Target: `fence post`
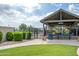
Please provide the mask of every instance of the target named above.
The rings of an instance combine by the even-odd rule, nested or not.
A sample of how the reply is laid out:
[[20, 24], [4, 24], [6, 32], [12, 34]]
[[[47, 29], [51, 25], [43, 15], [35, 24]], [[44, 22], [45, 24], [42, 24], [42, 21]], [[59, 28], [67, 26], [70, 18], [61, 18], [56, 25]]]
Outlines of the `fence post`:
[[33, 29], [34, 37], [35, 40], [35, 29]]

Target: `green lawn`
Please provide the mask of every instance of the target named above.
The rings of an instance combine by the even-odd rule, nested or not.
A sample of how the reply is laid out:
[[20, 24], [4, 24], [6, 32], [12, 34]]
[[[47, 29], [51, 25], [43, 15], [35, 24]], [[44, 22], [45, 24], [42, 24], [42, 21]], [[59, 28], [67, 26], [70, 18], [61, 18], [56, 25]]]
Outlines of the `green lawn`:
[[0, 55], [5, 56], [76, 56], [77, 54], [76, 53], [78, 46], [62, 45], [58, 44], [48, 44], [44, 45], [37, 45], [27, 46], [14, 48], [4, 50], [0, 50]]

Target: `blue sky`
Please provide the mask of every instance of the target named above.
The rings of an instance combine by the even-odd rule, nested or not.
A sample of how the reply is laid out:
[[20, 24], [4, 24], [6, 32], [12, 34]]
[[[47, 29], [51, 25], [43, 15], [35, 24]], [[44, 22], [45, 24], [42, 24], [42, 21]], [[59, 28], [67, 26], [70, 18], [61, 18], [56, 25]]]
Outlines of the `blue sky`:
[[42, 25], [40, 22], [40, 20], [48, 15], [61, 8], [65, 10], [69, 11], [78, 15], [79, 15], [79, 10], [78, 12], [79, 8], [79, 4], [77, 3], [73, 4], [75, 3], [68, 3], [70, 4], [66, 3], [37, 3], [32, 2], [30, 3], [25, 1], [27, 0], [13, 0], [15, 1], [11, 1], [5, 2], [7, 1], [3, 2], [0, 2], [0, 26], [8, 26], [8, 25], [13, 27], [17, 27], [22, 23], [24, 23], [29, 26], [30, 25], [32, 25], [34, 27], [38, 27], [39, 28], [40, 27], [41, 29]]

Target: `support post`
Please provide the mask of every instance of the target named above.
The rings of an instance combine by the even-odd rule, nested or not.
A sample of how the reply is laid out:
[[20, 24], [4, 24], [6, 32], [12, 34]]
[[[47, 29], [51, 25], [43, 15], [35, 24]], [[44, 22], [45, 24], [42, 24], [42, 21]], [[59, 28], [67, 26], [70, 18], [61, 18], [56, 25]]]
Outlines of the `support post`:
[[37, 35], [37, 39], [38, 37], [38, 27], [36, 33]]
[[43, 25], [43, 37], [44, 35], [44, 30], [45, 32], [44, 23]]
[[46, 40], [45, 35], [46, 37], [46, 31], [43, 23], [43, 40]]
[[47, 24], [46, 26], [46, 36], [47, 34]]
[[33, 29], [34, 35], [34, 40], [35, 38], [35, 29]]
[[[71, 33], [69, 31], [69, 41], [71, 38]], [[71, 29], [71, 26], [70, 27]]]
[[76, 38], [78, 35], [78, 27], [76, 25]]

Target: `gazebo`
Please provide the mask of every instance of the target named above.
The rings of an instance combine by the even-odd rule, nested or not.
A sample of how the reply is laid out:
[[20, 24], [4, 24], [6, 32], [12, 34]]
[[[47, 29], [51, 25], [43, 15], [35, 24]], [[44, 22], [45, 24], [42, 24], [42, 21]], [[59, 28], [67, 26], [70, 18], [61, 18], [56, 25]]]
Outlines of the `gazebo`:
[[[72, 34], [73, 32], [73, 36], [77, 37], [79, 34], [78, 26], [79, 24], [78, 25], [79, 20], [79, 16], [68, 11], [61, 9], [58, 10], [44, 18], [39, 22], [43, 23], [43, 28], [45, 33], [45, 29], [48, 35], [48, 31], [51, 31], [54, 27], [55, 26], [60, 26], [61, 28], [61, 34], [63, 34], [63, 30], [64, 32], [63, 27], [67, 27], [69, 30], [70, 31], [69, 34], [71, 33]], [[73, 31], [72, 32], [72, 30], [73, 30]]]

